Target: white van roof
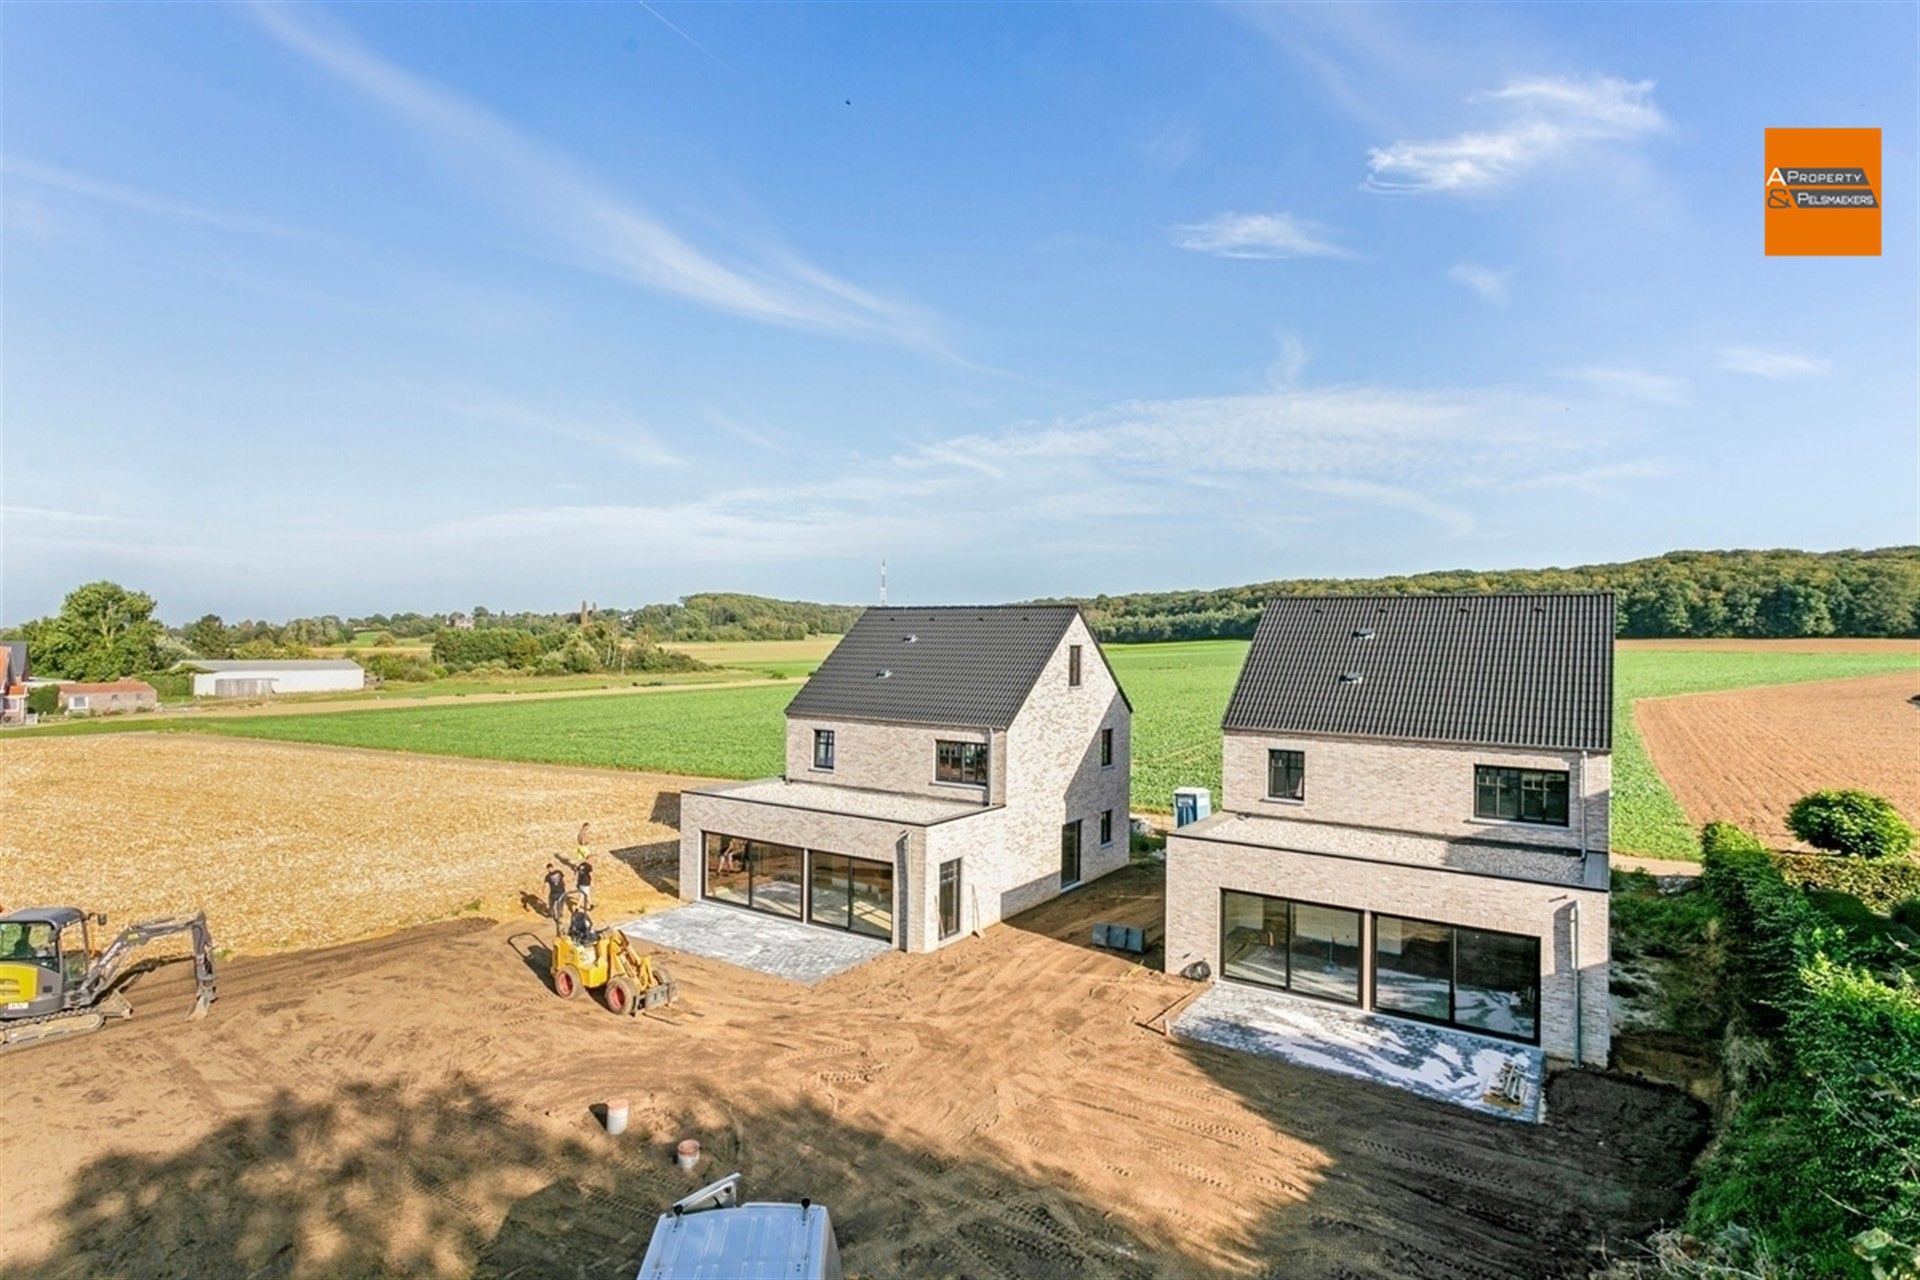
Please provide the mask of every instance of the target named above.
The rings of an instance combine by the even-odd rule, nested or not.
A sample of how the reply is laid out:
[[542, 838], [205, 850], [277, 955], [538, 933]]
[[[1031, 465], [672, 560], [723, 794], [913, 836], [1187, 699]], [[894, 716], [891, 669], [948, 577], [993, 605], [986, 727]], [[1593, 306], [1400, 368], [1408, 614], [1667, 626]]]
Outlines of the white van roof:
[[838, 1280], [842, 1273], [827, 1209], [819, 1205], [757, 1202], [696, 1212], [662, 1214], [659, 1219], [636, 1280]]

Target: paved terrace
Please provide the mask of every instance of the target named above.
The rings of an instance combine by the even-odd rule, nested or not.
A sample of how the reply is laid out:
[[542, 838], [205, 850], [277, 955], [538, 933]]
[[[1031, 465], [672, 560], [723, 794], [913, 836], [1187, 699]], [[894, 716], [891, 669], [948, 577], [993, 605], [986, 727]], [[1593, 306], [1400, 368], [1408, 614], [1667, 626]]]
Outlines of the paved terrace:
[[642, 916], [618, 927], [630, 937], [675, 950], [704, 956], [810, 986], [889, 951], [891, 945], [885, 940], [777, 918], [763, 913], [701, 901]]
[[[1171, 1024], [1176, 1037], [1281, 1059], [1298, 1065], [1373, 1081], [1489, 1115], [1538, 1123], [1544, 1068], [1542, 1051], [1533, 1047], [1239, 985], [1219, 982], [1189, 1005]], [[1518, 1074], [1518, 1103], [1506, 1100], [1498, 1091], [1503, 1071], [1510, 1063]]]
[[771, 777], [740, 783], [712, 785], [699, 788], [697, 794], [811, 811], [869, 818], [926, 827], [990, 810], [978, 801], [877, 791], [829, 784]]
[[1397, 864], [1418, 866], [1600, 890], [1608, 888], [1608, 857], [1602, 850], [1585, 857], [1569, 849], [1494, 839], [1462, 839], [1298, 819], [1288, 819], [1223, 811], [1169, 833], [1175, 837]]

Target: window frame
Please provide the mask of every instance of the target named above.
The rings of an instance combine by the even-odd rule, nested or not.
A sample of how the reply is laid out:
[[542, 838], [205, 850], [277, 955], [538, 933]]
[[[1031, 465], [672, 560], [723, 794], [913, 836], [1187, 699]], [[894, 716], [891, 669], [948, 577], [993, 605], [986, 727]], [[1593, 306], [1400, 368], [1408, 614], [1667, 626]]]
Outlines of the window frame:
[[1079, 644], [1069, 644], [1068, 649], [1068, 686], [1074, 688], [1083, 686], [1084, 667], [1082, 652], [1083, 646]]
[[[945, 940], [956, 936], [960, 933], [963, 913], [963, 874], [961, 857], [940, 862], [936, 877], [939, 938]], [[950, 869], [953, 909], [950, 927], [947, 911], [949, 880]]]
[[[1216, 939], [1219, 979], [1340, 1006], [1364, 1010], [1370, 1008], [1371, 992], [1365, 974], [1371, 947], [1370, 912], [1366, 910], [1222, 886], [1219, 890]], [[1301, 906], [1344, 913], [1354, 917], [1357, 928], [1355, 983], [1352, 1000], [1298, 988], [1293, 983], [1295, 941], [1298, 935], [1295, 925], [1295, 908]], [[1286, 904], [1287, 937], [1284, 953], [1286, 960], [1286, 984], [1282, 986], [1252, 978], [1230, 975], [1226, 970], [1228, 923], [1225, 898], [1229, 894]]]
[[[1544, 1016], [1544, 983], [1539, 974], [1542, 939], [1535, 935], [1522, 934], [1388, 912], [1369, 912], [1367, 1008], [1371, 1012], [1515, 1043], [1539, 1046]], [[1530, 1038], [1517, 1036], [1458, 1021], [1458, 969], [1459, 933], [1462, 929], [1525, 941], [1533, 945], [1535, 964], [1533, 1033]], [[1379, 958], [1378, 953], [1378, 922], [1382, 917], [1449, 930], [1448, 998], [1449, 1018], [1441, 1019], [1402, 1010], [1380, 1008], [1378, 997]]]
[[[1297, 748], [1269, 748], [1267, 767], [1267, 800], [1288, 803], [1305, 803], [1306, 770], [1305, 750]], [[1295, 774], [1297, 781], [1296, 794], [1284, 794], [1275, 790], [1275, 778], [1276, 766], [1282, 763], [1281, 757], [1293, 757], [1296, 767]]]
[[1110, 727], [1104, 727], [1100, 729], [1099, 744], [1100, 768], [1111, 768], [1114, 763], [1114, 729]]
[[[1063, 891], [1071, 889], [1084, 883], [1084, 822], [1079, 818], [1061, 824], [1061, 862], [1059, 888]], [[1073, 876], [1070, 880], [1067, 875], [1067, 834], [1070, 830], [1073, 834], [1074, 848], [1072, 862]]]
[[[936, 765], [934, 779], [935, 784], [985, 787], [989, 785], [991, 773], [990, 743], [950, 739], [935, 739]], [[953, 761], [950, 767], [945, 757], [952, 748]], [[974, 759], [978, 769], [969, 767], [970, 758]], [[969, 775], [977, 771], [977, 778]]]
[[[814, 728], [813, 733], [813, 761], [812, 768], [817, 771], [834, 771], [836, 764], [836, 733], [833, 729]], [[823, 745], [825, 749], [823, 763]]]
[[[1525, 766], [1492, 765], [1475, 763], [1473, 777], [1473, 816], [1476, 821], [1523, 824], [1529, 826], [1569, 828], [1574, 804], [1570, 770]], [[1527, 817], [1527, 796], [1530, 789], [1538, 793], [1540, 816]], [[1560, 793], [1560, 813], [1557, 818], [1549, 816], [1553, 791], [1552, 782], [1557, 779]], [[1482, 811], [1482, 795], [1488, 787], [1492, 788], [1492, 812]], [[1513, 814], [1501, 813], [1510, 794]]]
[[1111, 847], [1114, 837], [1113, 832], [1114, 824], [1113, 820], [1114, 810], [1110, 808], [1102, 811], [1100, 816], [1099, 831], [1099, 842], [1102, 847]]

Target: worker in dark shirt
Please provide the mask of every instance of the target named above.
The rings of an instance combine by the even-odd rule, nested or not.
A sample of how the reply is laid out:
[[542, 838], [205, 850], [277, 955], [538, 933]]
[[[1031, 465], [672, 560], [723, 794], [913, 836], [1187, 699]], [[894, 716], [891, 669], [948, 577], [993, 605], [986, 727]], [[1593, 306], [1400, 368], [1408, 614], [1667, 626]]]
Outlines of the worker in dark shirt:
[[583, 848], [580, 857], [574, 868], [577, 888], [583, 907], [591, 911], [593, 867], [590, 858]]
[[566, 886], [565, 875], [555, 863], [549, 862], [545, 876], [545, 883], [547, 888], [550, 914], [558, 931], [563, 925], [563, 910], [566, 894]]

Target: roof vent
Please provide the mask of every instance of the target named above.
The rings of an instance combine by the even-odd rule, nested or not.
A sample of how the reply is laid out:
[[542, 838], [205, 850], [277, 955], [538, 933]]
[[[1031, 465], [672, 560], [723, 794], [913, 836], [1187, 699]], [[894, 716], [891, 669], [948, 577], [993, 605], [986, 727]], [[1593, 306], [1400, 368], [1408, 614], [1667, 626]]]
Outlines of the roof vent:
[[917, 643], [918, 638], [917, 634], [909, 633], [903, 637], [903, 643], [910, 644]]
[[1373, 628], [1362, 627], [1356, 628], [1352, 631], [1352, 638], [1358, 640], [1371, 640], [1375, 638], [1375, 632]]
[[1344, 684], [1349, 684], [1356, 685], [1362, 683], [1364, 677], [1361, 672], [1353, 671], [1349, 671], [1340, 675], [1339, 681]]
[[891, 669], [882, 669], [876, 672], [876, 679], [889, 679], [892, 674]]

